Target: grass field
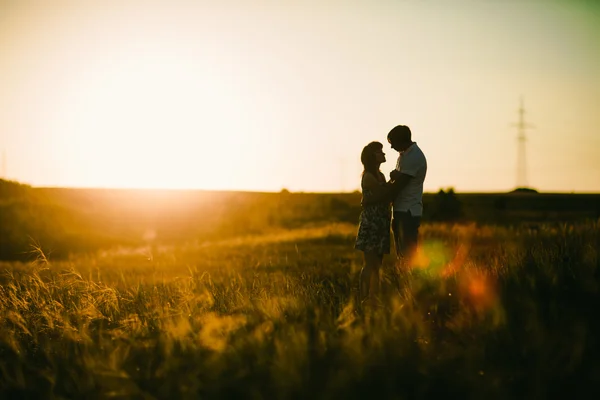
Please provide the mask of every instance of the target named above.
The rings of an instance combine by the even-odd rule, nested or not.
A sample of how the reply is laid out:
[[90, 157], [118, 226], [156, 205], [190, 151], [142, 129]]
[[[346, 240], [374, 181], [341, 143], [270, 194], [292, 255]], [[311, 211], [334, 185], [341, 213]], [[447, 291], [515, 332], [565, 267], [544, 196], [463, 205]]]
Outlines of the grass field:
[[[149, 237], [163, 244], [177, 245], [187, 241], [205, 241], [273, 231], [289, 230], [330, 223], [356, 224], [359, 218], [361, 193], [292, 193], [284, 190], [277, 193], [187, 190], [161, 190], [38, 188], [0, 179], [0, 260], [31, 261], [31, 243], [36, 243], [54, 260], [62, 259], [72, 254], [83, 254], [117, 246], [135, 247], [147, 244]], [[424, 221], [428, 223], [451, 222], [467, 224], [472, 222], [498, 226], [571, 223], [600, 219], [600, 194], [504, 193], [457, 193], [441, 191], [423, 194]]]
[[422, 228], [422, 249], [413, 269], [398, 269], [387, 256], [382, 277], [384, 297], [380, 308], [365, 311], [355, 300], [362, 254], [353, 250], [355, 224], [331, 224], [320, 227], [275, 231], [268, 234], [167, 246], [151, 245], [134, 249], [121, 248], [54, 261], [40, 253], [33, 263], [0, 263], [0, 398], [248, 398], [259, 399], [294, 398], [429, 398], [440, 396], [468, 398], [593, 398], [600, 393], [600, 293], [600, 221], [573, 224], [541, 225], [534, 229], [468, 225], [425, 224]]

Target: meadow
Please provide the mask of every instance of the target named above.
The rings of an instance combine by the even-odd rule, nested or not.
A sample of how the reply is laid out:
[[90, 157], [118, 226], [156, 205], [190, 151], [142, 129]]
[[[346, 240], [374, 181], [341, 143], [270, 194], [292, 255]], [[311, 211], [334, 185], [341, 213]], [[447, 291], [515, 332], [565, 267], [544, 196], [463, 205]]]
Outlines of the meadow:
[[133, 398], [146, 399], [249, 398], [253, 399], [360, 398], [421, 399], [441, 396], [478, 399], [531, 398], [597, 398], [600, 393], [600, 286], [600, 221], [592, 219], [578, 222], [504, 226], [453, 222], [425, 222], [419, 255], [407, 266], [395, 263], [391, 256], [386, 257], [382, 274], [382, 304], [375, 309], [365, 308], [357, 300], [358, 277], [363, 257], [353, 247], [356, 223], [334, 222], [274, 228], [260, 232], [165, 243], [149, 238], [144, 245], [114, 246], [54, 259], [38, 246], [33, 259], [0, 263], [0, 398]]

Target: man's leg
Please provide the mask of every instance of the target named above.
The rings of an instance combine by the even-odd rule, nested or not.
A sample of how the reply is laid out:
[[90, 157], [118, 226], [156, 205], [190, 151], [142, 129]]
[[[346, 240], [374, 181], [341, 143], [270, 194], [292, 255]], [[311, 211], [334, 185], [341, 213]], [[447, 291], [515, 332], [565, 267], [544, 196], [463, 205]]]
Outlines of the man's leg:
[[391, 225], [392, 225], [392, 229], [394, 245], [395, 251], [398, 260], [402, 255], [402, 241], [403, 223], [403, 219], [402, 212], [394, 212]]
[[412, 260], [416, 253], [418, 244], [418, 233], [420, 225], [420, 216], [414, 216], [408, 211], [403, 217], [402, 231], [403, 243], [403, 253], [409, 262]]

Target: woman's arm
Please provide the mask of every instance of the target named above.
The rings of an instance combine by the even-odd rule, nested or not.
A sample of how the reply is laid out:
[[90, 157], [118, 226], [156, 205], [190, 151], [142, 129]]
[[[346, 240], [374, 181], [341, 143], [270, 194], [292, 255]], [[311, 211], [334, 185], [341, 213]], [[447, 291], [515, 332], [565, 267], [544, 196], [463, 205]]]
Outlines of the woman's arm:
[[393, 187], [391, 183], [378, 181], [371, 173], [364, 173], [362, 180], [363, 196], [362, 205], [366, 205], [371, 204], [388, 201], [391, 201], [391, 195]]

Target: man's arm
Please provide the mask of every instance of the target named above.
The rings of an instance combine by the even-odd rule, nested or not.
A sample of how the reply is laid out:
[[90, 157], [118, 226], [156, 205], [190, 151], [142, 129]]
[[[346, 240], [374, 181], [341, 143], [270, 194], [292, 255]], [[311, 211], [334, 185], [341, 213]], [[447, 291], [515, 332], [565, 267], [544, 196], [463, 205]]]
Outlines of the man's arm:
[[394, 170], [390, 175], [393, 180], [392, 183], [392, 198], [394, 198], [406, 187], [410, 180], [414, 178], [413, 176]]

